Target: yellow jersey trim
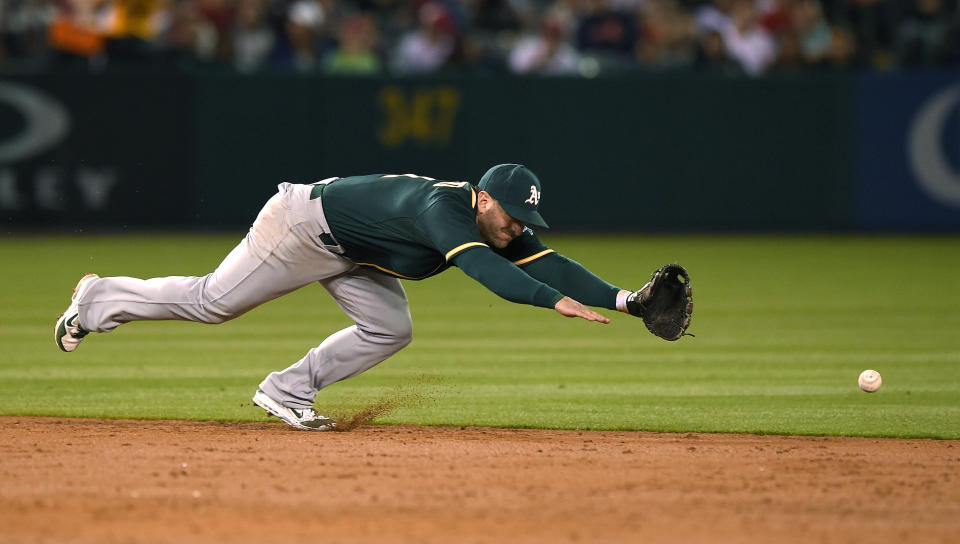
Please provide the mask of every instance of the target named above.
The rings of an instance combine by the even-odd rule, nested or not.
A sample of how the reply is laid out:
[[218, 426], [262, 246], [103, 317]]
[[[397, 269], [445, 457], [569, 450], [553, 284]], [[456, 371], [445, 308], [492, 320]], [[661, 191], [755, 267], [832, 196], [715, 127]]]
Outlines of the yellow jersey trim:
[[472, 200], [471, 201], [471, 208], [476, 208], [477, 202], [477, 193], [472, 187], [470, 188]]
[[489, 247], [487, 244], [479, 242], [467, 242], [469, 243], [462, 244], [449, 251], [445, 256], [445, 260], [449, 261], [452, 256], [461, 251], [469, 247], [478, 246]]
[[519, 266], [530, 262], [555, 251], [551, 249], [545, 250], [520, 260], [512, 262], [513, 264]]
[[371, 267], [393, 276], [404, 279], [414, 280], [418, 280], [426, 278], [430, 276], [436, 272], [442, 265], [439, 266], [429, 273], [425, 275], [416, 277], [408, 276], [393, 271], [372, 263], [356, 263], [357, 265]]

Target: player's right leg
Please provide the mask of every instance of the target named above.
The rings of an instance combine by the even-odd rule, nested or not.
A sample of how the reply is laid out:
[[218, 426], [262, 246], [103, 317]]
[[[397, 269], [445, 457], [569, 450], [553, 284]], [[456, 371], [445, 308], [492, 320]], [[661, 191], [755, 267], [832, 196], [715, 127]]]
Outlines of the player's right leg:
[[271, 373], [262, 381], [258, 390], [281, 405], [298, 409], [310, 409], [320, 389], [363, 372], [383, 361], [410, 343], [412, 336], [412, 322], [406, 295], [399, 280], [371, 271], [359, 268], [349, 273], [320, 281], [355, 324], [329, 336], [318, 346], [310, 350], [301, 360], [282, 371]]
[[315, 281], [350, 270], [355, 265], [319, 245], [314, 230], [301, 213], [291, 213], [291, 187], [283, 183], [280, 193], [270, 199], [261, 211], [246, 237], [224, 260], [213, 273], [201, 277], [173, 276], [145, 280], [131, 277], [106, 277], [90, 279], [75, 296], [77, 316], [72, 322], [79, 330], [93, 332], [109, 332], [125, 322], [147, 320], [183, 320], [207, 323], [220, 323], [238, 316], [259, 305]]

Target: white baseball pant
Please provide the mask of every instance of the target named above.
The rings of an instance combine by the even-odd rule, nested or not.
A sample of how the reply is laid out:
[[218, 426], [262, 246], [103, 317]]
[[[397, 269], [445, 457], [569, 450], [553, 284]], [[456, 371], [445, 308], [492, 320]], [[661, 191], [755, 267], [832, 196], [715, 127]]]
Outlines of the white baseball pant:
[[312, 186], [283, 183], [261, 211], [244, 240], [232, 250], [214, 272], [202, 277], [173, 276], [146, 280], [128, 277], [106, 277], [93, 280], [79, 302], [79, 322], [84, 329], [94, 332], [109, 332], [121, 324], [140, 320], [182, 320], [215, 324], [237, 317], [259, 305], [317, 281], [326, 289], [355, 324], [331, 335], [284, 371], [270, 373], [259, 386], [269, 396], [291, 408], [310, 408], [319, 390], [333, 383], [359, 374], [381, 362], [408, 344], [412, 337], [412, 322], [406, 296], [400, 281], [362, 268], [340, 255], [342, 247], [323, 245], [318, 235], [330, 232], [323, 213], [321, 199], [309, 200]]

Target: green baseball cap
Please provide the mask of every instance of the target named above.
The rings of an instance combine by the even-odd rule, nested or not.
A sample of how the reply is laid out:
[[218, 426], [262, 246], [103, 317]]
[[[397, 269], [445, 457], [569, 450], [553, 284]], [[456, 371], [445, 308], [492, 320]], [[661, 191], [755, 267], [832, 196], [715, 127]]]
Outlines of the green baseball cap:
[[541, 196], [541, 184], [536, 175], [523, 165], [515, 164], [499, 164], [491, 168], [481, 177], [478, 187], [492, 196], [510, 216], [524, 224], [547, 228], [549, 227], [538, 211], [538, 207]]

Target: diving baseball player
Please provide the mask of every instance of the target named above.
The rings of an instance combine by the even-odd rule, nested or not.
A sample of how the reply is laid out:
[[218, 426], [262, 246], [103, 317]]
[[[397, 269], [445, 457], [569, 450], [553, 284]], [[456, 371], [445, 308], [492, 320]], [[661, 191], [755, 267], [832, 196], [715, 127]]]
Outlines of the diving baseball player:
[[[313, 402], [320, 389], [368, 370], [411, 342], [413, 324], [400, 279], [421, 280], [455, 266], [508, 301], [555, 309], [561, 315], [609, 324], [609, 319], [584, 305], [620, 310], [643, 318], [652, 332], [673, 341], [686, 333], [692, 309], [688, 275], [677, 265], [661, 268], [641, 290], [633, 292], [610, 285], [577, 263], [544, 246], [530, 227], [548, 227], [538, 210], [542, 195], [540, 180], [527, 168], [517, 164], [501, 164], [488, 169], [477, 186], [465, 181], [446, 181], [410, 174], [382, 174], [328, 179], [309, 185], [283, 183], [264, 206], [246, 236], [211, 274], [201, 277], [176, 276], [148, 279], [86, 275], [77, 284], [69, 306], [55, 324], [55, 340], [61, 351], [73, 351], [89, 332], [108, 332], [125, 323], [144, 320], [183, 320], [216, 324], [235, 318], [259, 305], [314, 282], [320, 283], [355, 324], [332, 334], [287, 369], [269, 374], [260, 384], [252, 400], [269, 413], [301, 430], [328, 430], [335, 422], [314, 412]], [[670, 311], [670, 330], [655, 331], [658, 322], [666, 326], [665, 311]]]

